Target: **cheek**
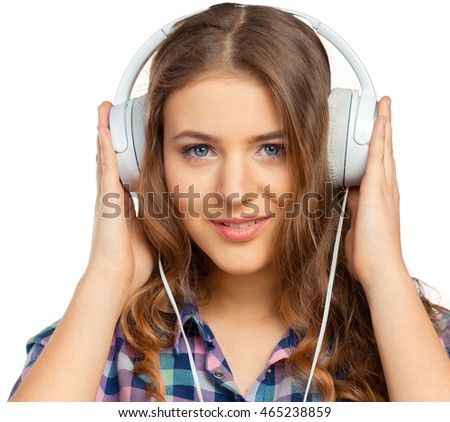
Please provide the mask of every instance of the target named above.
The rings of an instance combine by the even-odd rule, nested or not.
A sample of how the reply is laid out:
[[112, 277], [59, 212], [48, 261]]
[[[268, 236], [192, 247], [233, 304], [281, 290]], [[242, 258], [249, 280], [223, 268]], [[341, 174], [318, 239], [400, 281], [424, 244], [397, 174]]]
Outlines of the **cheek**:
[[270, 202], [270, 206], [271, 216], [277, 220], [285, 218], [285, 213], [289, 211], [294, 195], [292, 191], [293, 186], [291, 182], [290, 175], [284, 168], [276, 175], [278, 176], [272, 178], [270, 185], [270, 191], [272, 195]]
[[273, 203], [278, 206], [283, 206], [285, 199], [293, 196], [292, 189], [292, 184], [290, 178], [290, 176], [287, 171], [284, 169], [278, 173], [277, 176], [273, 178], [270, 184], [271, 190], [277, 195], [273, 199]]
[[169, 192], [174, 202], [175, 208], [181, 212], [185, 219], [191, 217], [198, 218], [202, 210], [202, 199], [210, 187], [207, 178], [193, 177], [192, 171], [186, 166], [179, 162], [167, 160], [164, 167], [166, 184]]

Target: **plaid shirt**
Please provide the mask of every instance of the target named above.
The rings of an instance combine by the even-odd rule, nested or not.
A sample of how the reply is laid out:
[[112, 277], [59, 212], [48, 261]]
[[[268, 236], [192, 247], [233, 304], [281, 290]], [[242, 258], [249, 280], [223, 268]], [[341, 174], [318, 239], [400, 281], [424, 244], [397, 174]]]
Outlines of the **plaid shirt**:
[[[234, 381], [232, 374], [223, 354], [211, 330], [205, 322], [201, 320], [197, 307], [192, 304], [185, 304], [181, 315], [183, 324], [194, 358], [202, 390], [204, 401], [244, 401], [279, 402], [303, 401], [303, 394], [297, 388], [285, 371], [285, 361], [298, 344], [298, 339], [292, 330], [289, 330], [273, 351], [264, 369], [254, 382], [245, 397], [241, 395]], [[149, 401], [146, 390], [149, 379], [144, 375], [133, 374], [134, 365], [142, 357], [128, 348], [119, 324], [117, 324], [109, 353], [95, 401]], [[198, 401], [184, 340], [178, 335], [174, 347], [160, 352], [161, 375], [166, 389], [166, 401]], [[58, 322], [56, 322], [29, 340], [27, 344], [27, 358], [24, 370], [11, 392], [12, 395], [26, 375], [47, 343]], [[450, 313], [439, 315], [441, 324], [441, 341], [450, 357]], [[308, 399], [314, 401], [320, 401], [322, 396], [311, 389]]]

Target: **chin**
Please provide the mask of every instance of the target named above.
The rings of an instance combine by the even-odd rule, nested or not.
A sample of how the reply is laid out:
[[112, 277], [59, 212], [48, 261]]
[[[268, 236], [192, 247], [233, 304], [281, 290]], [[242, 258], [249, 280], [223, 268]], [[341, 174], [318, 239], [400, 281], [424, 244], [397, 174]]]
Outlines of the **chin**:
[[197, 239], [191, 239], [209, 264], [210, 270], [218, 270], [230, 275], [238, 276], [239, 275], [251, 275], [268, 269], [272, 254], [271, 247], [271, 239], [267, 239], [262, 236], [248, 242], [236, 243], [225, 241], [219, 236], [201, 236]]
[[238, 257], [210, 257], [211, 263], [216, 267], [222, 271], [228, 274], [233, 275], [251, 275], [264, 270], [268, 268], [269, 263], [269, 259], [264, 259], [260, 256], [242, 255]]

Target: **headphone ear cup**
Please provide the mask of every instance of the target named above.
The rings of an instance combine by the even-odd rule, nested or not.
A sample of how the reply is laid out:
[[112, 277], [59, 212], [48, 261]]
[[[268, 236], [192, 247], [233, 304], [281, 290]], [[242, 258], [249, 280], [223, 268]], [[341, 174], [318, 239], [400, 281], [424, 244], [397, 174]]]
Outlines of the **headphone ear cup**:
[[115, 105], [111, 108], [109, 124], [114, 148], [116, 152], [116, 157], [121, 181], [124, 188], [130, 192], [136, 192], [138, 179], [140, 172], [140, 166], [145, 148], [146, 105], [146, 95], [128, 100], [127, 102]]
[[328, 161], [329, 175], [332, 181], [334, 187], [344, 186], [345, 170], [346, 166], [347, 144], [352, 98], [352, 89], [333, 88], [330, 93], [328, 98], [329, 112], [329, 125], [328, 148]]
[[136, 160], [137, 166], [140, 173], [143, 156], [146, 144], [146, 125], [147, 95], [142, 95], [144, 96], [138, 97], [133, 100], [131, 118], [132, 138], [132, 142], [134, 149]]

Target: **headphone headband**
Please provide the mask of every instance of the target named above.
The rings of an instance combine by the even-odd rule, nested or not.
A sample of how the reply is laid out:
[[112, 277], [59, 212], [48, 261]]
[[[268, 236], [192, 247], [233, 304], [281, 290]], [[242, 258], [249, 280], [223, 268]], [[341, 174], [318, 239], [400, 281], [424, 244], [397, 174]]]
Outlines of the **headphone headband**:
[[[190, 14], [185, 15], [172, 21], [154, 33], [142, 46], [135, 55], [126, 69], [117, 89], [115, 100], [116, 104], [129, 100], [133, 86], [140, 72], [155, 50], [162, 41], [168, 37], [177, 23], [202, 11]], [[337, 48], [351, 66], [355, 73], [361, 86], [362, 92], [370, 95], [376, 97], [375, 90], [369, 75], [360, 59], [346, 41], [329, 27], [320, 21], [310, 16], [303, 13], [288, 9], [278, 8], [278, 9], [304, 19], [308, 21], [316, 32], [321, 35]]]

